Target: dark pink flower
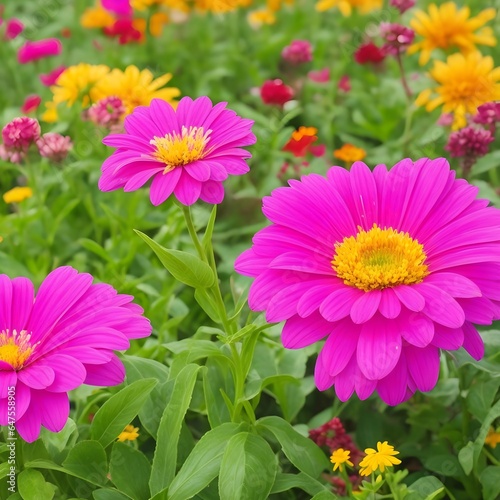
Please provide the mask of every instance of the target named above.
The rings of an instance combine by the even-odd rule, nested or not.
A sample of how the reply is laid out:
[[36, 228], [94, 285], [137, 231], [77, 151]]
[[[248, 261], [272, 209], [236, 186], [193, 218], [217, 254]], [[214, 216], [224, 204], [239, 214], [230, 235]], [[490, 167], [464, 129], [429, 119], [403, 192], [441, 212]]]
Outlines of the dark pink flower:
[[36, 142], [40, 155], [47, 158], [52, 161], [58, 163], [64, 160], [67, 156], [69, 151], [73, 145], [69, 136], [63, 136], [57, 133], [45, 133]]
[[0, 159], [13, 163], [20, 164], [26, 157], [26, 151], [22, 150], [11, 149], [6, 147], [2, 144], [0, 144]]
[[42, 100], [40, 96], [36, 94], [32, 94], [27, 96], [21, 108], [22, 113], [27, 114], [28, 114], [37, 110]]
[[416, 0], [390, 0], [390, 5], [394, 7], [399, 10], [401, 14], [402, 14], [414, 6], [416, 2]]
[[24, 64], [50, 56], [55, 56], [60, 54], [62, 50], [62, 43], [57, 38], [50, 38], [33, 42], [27, 41], [18, 51], [18, 63]]
[[442, 113], [437, 121], [437, 125], [444, 126], [451, 126], [453, 123], [454, 119], [454, 115], [451, 113]]
[[290, 44], [284, 48], [281, 54], [283, 59], [288, 62], [292, 64], [297, 65], [305, 63], [312, 61], [312, 47], [310, 42], [306, 40], [293, 40]]
[[351, 88], [350, 77], [347, 75], [343, 75], [340, 79], [338, 83], [338, 89], [346, 93], [350, 91], [352, 87]]
[[49, 73], [47, 74], [41, 74], [40, 73], [39, 78], [42, 84], [46, 86], [50, 86], [55, 85], [56, 82], [60, 75], [67, 69], [66, 66], [63, 65], [56, 68]]
[[477, 112], [473, 119], [475, 123], [487, 125], [494, 125], [498, 122], [500, 122], [500, 102], [489, 102], [478, 107]]
[[317, 83], [326, 83], [330, 81], [330, 69], [328, 68], [324, 68], [320, 70], [313, 70], [308, 73], [308, 78], [312, 81], [316, 82]]
[[413, 30], [397, 23], [390, 23], [384, 22], [380, 24], [380, 33], [385, 42], [382, 48], [386, 53], [395, 56], [406, 51], [413, 41], [415, 36], [415, 34]]
[[2, 130], [2, 136], [4, 145], [8, 148], [12, 148], [18, 150], [27, 150], [31, 144], [35, 142], [40, 136], [40, 125], [36, 119], [24, 116], [16, 118], [4, 126]]
[[133, 14], [133, 10], [130, 4], [130, 0], [101, 0], [101, 4], [104, 9], [114, 13], [120, 16], [130, 16]]
[[109, 128], [115, 125], [120, 124], [125, 113], [126, 109], [121, 99], [115, 96], [109, 96], [99, 101], [90, 107], [85, 116], [96, 125]]
[[265, 104], [283, 106], [287, 102], [294, 98], [294, 94], [293, 89], [287, 85], [283, 83], [283, 81], [279, 79], [269, 80], [265, 81], [260, 90], [260, 95], [262, 100]]
[[104, 27], [103, 31], [105, 35], [115, 38], [118, 37], [119, 44], [126, 44], [132, 42], [139, 42], [143, 37], [142, 33], [134, 27], [133, 19], [117, 19], [113, 25], [108, 27]]
[[28, 442], [34, 442], [38, 437], [42, 426], [53, 432], [59, 432], [67, 422], [70, 408], [68, 392], [84, 384], [96, 386], [110, 386], [122, 383], [125, 376], [124, 366], [114, 351], [129, 349], [131, 339], [145, 338], [151, 334], [150, 320], [142, 316], [142, 308], [132, 302], [133, 296], [120, 294], [111, 286], [104, 283], [93, 284], [93, 277], [70, 267], [60, 267], [51, 272], [44, 280], [35, 296], [34, 287], [29, 279], [22, 277], [11, 279], [5, 275], [0, 275], [0, 299], [3, 311], [0, 320], [0, 425], [5, 426], [8, 422], [7, 389], [15, 386], [15, 426], [21, 437]]
[[377, 64], [381, 63], [386, 57], [386, 52], [380, 47], [370, 41], [359, 46], [354, 55], [355, 61], [359, 64], [366, 64], [370, 63]]
[[488, 153], [490, 143], [494, 141], [494, 137], [490, 130], [486, 130], [482, 128], [472, 126], [468, 126], [450, 134], [445, 150], [449, 151], [451, 157], [461, 158], [462, 167], [466, 173], [470, 170], [477, 160]]
[[8, 40], [12, 40], [16, 38], [23, 30], [24, 29], [24, 25], [19, 19], [13, 18], [9, 20], [8, 20], [6, 24], [5, 38]]

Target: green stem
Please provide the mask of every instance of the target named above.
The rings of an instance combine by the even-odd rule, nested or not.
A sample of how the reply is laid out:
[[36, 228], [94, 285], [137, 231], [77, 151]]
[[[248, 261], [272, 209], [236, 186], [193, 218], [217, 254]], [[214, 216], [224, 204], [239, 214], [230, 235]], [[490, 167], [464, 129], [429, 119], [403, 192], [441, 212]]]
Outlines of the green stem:
[[202, 260], [208, 264], [208, 260], [206, 256], [205, 252], [196, 232], [192, 218], [190, 209], [188, 206], [182, 205], [182, 208], [186, 222], [188, 230], [194, 245], [201, 260]]
[[339, 467], [340, 472], [341, 476], [345, 483], [346, 491], [348, 493], [348, 497], [351, 498], [353, 497], [352, 484], [350, 480], [346, 469], [346, 465], [341, 464]]
[[500, 465], [500, 461], [490, 452], [485, 448], [483, 447], [482, 451], [486, 456], [494, 465], [498, 466]]

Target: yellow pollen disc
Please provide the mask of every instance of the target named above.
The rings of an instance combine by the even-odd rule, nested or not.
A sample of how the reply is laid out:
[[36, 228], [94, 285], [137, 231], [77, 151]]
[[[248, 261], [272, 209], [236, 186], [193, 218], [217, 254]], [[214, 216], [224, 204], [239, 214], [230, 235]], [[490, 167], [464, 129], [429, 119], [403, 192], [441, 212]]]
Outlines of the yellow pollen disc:
[[179, 135], [177, 132], [167, 134], [163, 137], [155, 137], [149, 143], [155, 146], [156, 150], [152, 155], [156, 159], [166, 165], [163, 173], [165, 174], [171, 171], [176, 167], [185, 165], [201, 159], [205, 157], [209, 150], [206, 150], [206, 146], [210, 139], [211, 130], [206, 131], [201, 127], [187, 127], [183, 126]]
[[331, 264], [339, 278], [343, 280], [345, 284], [366, 291], [398, 286], [404, 284], [408, 285], [421, 282], [429, 273], [428, 268], [424, 263], [426, 256], [422, 245], [410, 237], [408, 233], [400, 232], [390, 228], [382, 229], [375, 224], [369, 231], [360, 230], [356, 236], [346, 237], [342, 242], [335, 245], [335, 254]]
[[34, 348], [30, 343], [31, 335], [24, 330], [18, 333], [14, 329], [11, 336], [8, 331], [2, 331], [0, 334], [0, 360], [10, 364], [13, 368], [17, 370], [21, 369], [26, 361], [32, 353]]

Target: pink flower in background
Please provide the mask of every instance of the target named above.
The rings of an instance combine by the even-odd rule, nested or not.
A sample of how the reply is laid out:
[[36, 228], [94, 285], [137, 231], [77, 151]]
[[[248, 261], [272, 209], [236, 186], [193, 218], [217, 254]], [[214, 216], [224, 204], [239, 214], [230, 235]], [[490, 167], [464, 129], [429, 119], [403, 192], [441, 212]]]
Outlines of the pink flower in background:
[[59, 55], [62, 51], [62, 43], [57, 38], [51, 38], [47, 39], [41, 40], [35, 42], [27, 41], [24, 45], [19, 48], [17, 56], [19, 63], [24, 64], [47, 57]]
[[402, 14], [414, 6], [416, 2], [416, 0], [390, 0], [390, 5], [394, 7], [399, 10], [401, 14]]
[[380, 24], [380, 33], [385, 42], [382, 49], [385, 53], [395, 56], [406, 51], [413, 42], [415, 35], [413, 30], [400, 24], [384, 22]]
[[111, 96], [100, 100], [89, 108], [85, 117], [97, 125], [102, 127], [111, 128], [112, 126], [120, 124], [125, 113], [126, 109], [121, 99], [115, 96]]
[[380, 64], [385, 58], [387, 54], [383, 48], [379, 47], [371, 41], [369, 41], [360, 45], [357, 49], [354, 54], [354, 60], [359, 64], [366, 64], [370, 63], [375, 64]]
[[28, 114], [37, 110], [42, 100], [40, 96], [36, 94], [32, 94], [27, 96], [21, 108], [21, 110], [24, 114]]
[[63, 66], [63, 65], [56, 68], [49, 73], [47, 74], [41, 74], [40, 73], [39, 78], [42, 84], [46, 86], [50, 86], [55, 85], [57, 80], [62, 73], [67, 69], [66, 66]]
[[67, 157], [68, 153], [73, 146], [70, 136], [63, 136], [57, 133], [45, 133], [36, 142], [40, 155], [47, 158], [52, 161], [58, 163], [63, 161]]
[[292, 64], [297, 65], [306, 63], [312, 61], [313, 56], [312, 53], [312, 47], [310, 42], [306, 40], [293, 40], [290, 44], [283, 49], [281, 55], [284, 60]]
[[12, 40], [16, 38], [21, 34], [24, 29], [24, 25], [19, 19], [13, 18], [9, 20], [8, 20], [6, 24], [5, 39], [10, 40]]
[[473, 117], [473, 121], [478, 124], [489, 125], [495, 126], [497, 122], [500, 122], [500, 102], [489, 102], [478, 107], [476, 115]]
[[27, 150], [31, 144], [35, 142], [40, 136], [40, 125], [36, 119], [23, 116], [16, 118], [4, 126], [2, 130], [2, 134], [3, 142], [6, 147], [18, 150]]
[[125, 17], [133, 15], [133, 10], [130, 4], [130, 0], [101, 0], [101, 4], [104, 9], [114, 13], [120, 16], [125, 16]]
[[453, 124], [454, 120], [454, 115], [451, 113], [442, 113], [437, 121], [437, 125], [444, 126], [450, 126]]
[[255, 143], [256, 139], [251, 130], [253, 121], [239, 117], [235, 112], [226, 108], [226, 103], [219, 103], [214, 106], [208, 97], [201, 97], [195, 100], [185, 96], [175, 109], [163, 100], [153, 99], [150, 105], [138, 107], [124, 120], [125, 134], [109, 134], [102, 142], [108, 146], [118, 148], [103, 164], [99, 187], [103, 192], [123, 188], [125, 192], [140, 189], [151, 177], [150, 200], [155, 205], [159, 205], [173, 194], [183, 205], [191, 205], [201, 198], [205, 202], [215, 204], [221, 203], [224, 196], [223, 183], [229, 175], [241, 175], [250, 171], [246, 161], [252, 155], [244, 147]]
[[309, 72], [308, 73], [308, 78], [312, 81], [316, 82], [317, 83], [326, 83], [330, 81], [330, 69], [328, 68], [323, 68], [325, 69], [317, 70], [313, 70]]
[[16, 429], [24, 440], [32, 442], [38, 438], [42, 426], [56, 433], [64, 427], [69, 415], [68, 392], [84, 384], [100, 386], [110, 386], [119, 384], [124, 381], [125, 371], [123, 365], [113, 351], [129, 349], [129, 340], [150, 336], [151, 326], [148, 320], [142, 316], [142, 308], [131, 302], [134, 297], [127, 295], [118, 295], [114, 288], [106, 284], [92, 284], [92, 276], [69, 267], [60, 267], [49, 274], [41, 285], [35, 298], [33, 284], [26, 278], [11, 279], [5, 275], [0, 275], [2, 312], [0, 316], [0, 425], [7, 425], [7, 388], [15, 385], [16, 405]]
[[439, 379], [440, 349], [455, 350], [463, 347], [476, 361], [484, 355], [484, 344], [474, 324], [487, 325], [500, 318], [500, 298], [498, 291], [500, 276], [500, 210], [489, 206], [488, 200], [476, 199], [478, 188], [456, 178], [445, 159], [411, 161], [405, 158], [389, 170], [380, 164], [372, 172], [363, 162], [355, 162], [349, 171], [340, 167], [332, 167], [325, 177], [313, 173], [289, 182], [290, 186], [279, 188], [263, 200], [263, 212], [272, 223], [254, 236], [253, 247], [238, 257], [235, 268], [241, 274], [255, 278], [249, 293], [249, 307], [255, 311], [265, 311], [268, 322], [286, 321], [281, 335], [284, 346], [293, 349], [302, 348], [327, 338], [316, 362], [315, 381], [320, 391], [334, 386], [338, 397], [344, 402], [355, 392], [363, 400], [376, 391], [387, 404], [396, 405], [410, 398], [415, 391], [430, 391]]
[[479, 157], [480, 158], [489, 152], [489, 146], [494, 140], [494, 136], [491, 131], [475, 126], [468, 126], [450, 134], [445, 150], [449, 151], [451, 157], [461, 158], [461, 165], [466, 176]]
[[351, 91], [352, 86], [351, 88], [350, 77], [347, 75], [343, 75], [340, 79], [338, 83], [338, 89], [346, 93]]
[[268, 80], [264, 82], [260, 90], [260, 95], [263, 102], [268, 105], [272, 105], [283, 106], [287, 102], [293, 99], [294, 95], [293, 89], [287, 85], [283, 83], [283, 81], [279, 79], [273, 80]]
[[21, 150], [11, 149], [6, 147], [2, 144], [0, 144], [0, 159], [13, 163], [20, 164], [26, 158], [27, 154], [26, 150]]

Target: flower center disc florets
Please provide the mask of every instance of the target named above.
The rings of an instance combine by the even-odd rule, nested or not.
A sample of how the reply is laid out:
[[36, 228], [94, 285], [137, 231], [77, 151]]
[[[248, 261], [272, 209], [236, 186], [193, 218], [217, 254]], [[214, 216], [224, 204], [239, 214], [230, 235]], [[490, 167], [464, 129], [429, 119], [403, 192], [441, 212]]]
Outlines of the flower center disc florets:
[[346, 237], [342, 242], [335, 245], [336, 252], [332, 261], [332, 265], [338, 276], [347, 285], [366, 291], [388, 288], [404, 284], [408, 285], [421, 282], [429, 273], [428, 268], [424, 263], [426, 256], [422, 245], [410, 237], [408, 233], [398, 231], [391, 228], [381, 229], [375, 223], [369, 231], [360, 230], [356, 236]]
[[27, 360], [31, 355], [35, 347], [30, 344], [31, 334], [28, 334], [26, 330], [19, 331], [13, 330], [11, 334], [8, 330], [0, 332], [0, 360], [10, 364], [14, 369], [18, 370], [22, 368]]
[[183, 166], [201, 159], [205, 157], [208, 152], [206, 146], [210, 139], [211, 130], [206, 131], [201, 127], [187, 127], [183, 126], [180, 134], [176, 132], [169, 133], [162, 137], [155, 137], [149, 142], [157, 149], [153, 153], [153, 157], [166, 165], [163, 173], [165, 174], [171, 171], [178, 166]]

